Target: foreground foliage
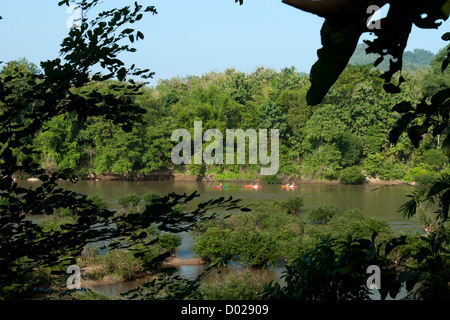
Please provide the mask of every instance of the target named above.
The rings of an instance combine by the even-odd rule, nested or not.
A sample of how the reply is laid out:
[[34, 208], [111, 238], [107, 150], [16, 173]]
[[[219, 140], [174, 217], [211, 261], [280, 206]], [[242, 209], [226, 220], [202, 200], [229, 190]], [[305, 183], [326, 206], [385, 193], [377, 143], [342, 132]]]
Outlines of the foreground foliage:
[[[338, 213], [336, 208], [320, 207], [312, 209], [309, 214], [301, 211], [302, 201], [296, 201], [292, 199], [270, 203], [259, 202], [250, 204], [251, 212], [244, 213], [226, 218], [207, 221], [198, 225], [194, 232], [195, 235], [193, 249], [203, 260], [215, 262], [227, 255], [234, 255], [234, 259], [250, 266], [270, 266], [281, 261], [293, 262], [302, 251], [314, 248], [320, 242], [322, 238], [330, 234], [340, 239], [344, 239], [351, 235], [355, 237], [368, 238], [375, 232], [380, 233], [380, 238], [385, 239], [391, 236], [393, 232], [386, 221], [366, 216], [360, 211], [356, 209], [351, 209]], [[294, 212], [289, 204], [293, 202], [300, 204]]]
[[[130, 79], [134, 76], [151, 77], [151, 71], [124, 66], [118, 54], [136, 50], [123, 42], [142, 40], [145, 35], [127, 26], [141, 19], [145, 13], [156, 13], [155, 7], [130, 6], [104, 11], [91, 21], [86, 16], [100, 1], [77, 1], [84, 14], [80, 28], [73, 28], [61, 44], [61, 58], [42, 62], [39, 70], [25, 61], [7, 64], [0, 77], [0, 274], [0, 299], [20, 298], [36, 282], [29, 276], [38, 268], [54, 268], [60, 274], [79, 257], [88, 243], [107, 241], [109, 248], [133, 248], [135, 258], [145, 257], [147, 248], [160, 240], [149, 236], [147, 229], [155, 226], [162, 232], [187, 232], [213, 209], [239, 210], [236, 200], [220, 198], [200, 204], [193, 211], [181, 211], [179, 205], [192, 201], [198, 195], [169, 195], [159, 198], [142, 208], [121, 214], [102, 207], [93, 199], [58, 187], [59, 179], [77, 181], [74, 171], [85, 165], [94, 173], [116, 173], [126, 178], [134, 171], [144, 174], [163, 168], [168, 164], [160, 159], [172, 146], [164, 136], [175, 126], [192, 127], [190, 121], [197, 116], [205, 122], [204, 128], [248, 128], [260, 126], [279, 129], [282, 137], [282, 165], [289, 174], [298, 170], [292, 163], [302, 158], [302, 175], [336, 180], [342, 169], [361, 164], [369, 175], [388, 175], [391, 163], [396, 178], [406, 174], [404, 165], [410, 160], [409, 169], [440, 171], [448, 160], [434, 162], [443, 155], [448, 155], [449, 146], [448, 129], [449, 91], [445, 77], [449, 60], [446, 47], [438, 56], [440, 78], [434, 67], [428, 74], [438, 81], [432, 84], [425, 76], [422, 85], [425, 96], [399, 78], [404, 90], [398, 97], [384, 96], [380, 88], [399, 94], [399, 86], [390, 82], [395, 72], [401, 69], [403, 51], [412, 24], [422, 27], [437, 27], [435, 20], [448, 18], [446, 1], [436, 0], [430, 5], [418, 0], [412, 5], [396, 1], [385, 22], [400, 21], [395, 32], [388, 27], [375, 32], [378, 38], [369, 45], [369, 51], [383, 56], [390, 53], [395, 59], [379, 81], [379, 75], [363, 67], [351, 67], [343, 72], [366, 22], [365, 1], [345, 13], [350, 19], [333, 19], [339, 9], [331, 4], [329, 12], [318, 12], [314, 1], [309, 11], [320, 14], [326, 18], [322, 31], [323, 48], [311, 73], [311, 87], [307, 87], [307, 79], [289, 68], [274, 76], [270, 70], [258, 70], [250, 77], [230, 70], [224, 75], [212, 75], [218, 86], [209, 85], [207, 78], [167, 81], [153, 97], [146, 88]], [[364, 263], [376, 263], [383, 269], [388, 285], [381, 288], [381, 297], [395, 296], [403, 282], [412, 295], [420, 299], [448, 299], [448, 233], [445, 226], [420, 239], [419, 246], [395, 260], [387, 256], [404, 244], [405, 237], [384, 240], [378, 245], [374, 237], [367, 239], [367, 221], [363, 219], [350, 229], [358, 236], [338, 240], [328, 237], [317, 246], [298, 248], [282, 253], [293, 261], [287, 270], [288, 289], [275, 285], [268, 288], [267, 296], [274, 298], [330, 299], [366, 299], [368, 294], [361, 276]], [[231, 248], [230, 254], [238, 254], [252, 265], [268, 265], [280, 257], [279, 243], [307, 233], [302, 231], [309, 226], [297, 220], [295, 206], [287, 205], [281, 215], [283, 225], [260, 212], [234, 220], [231, 228], [207, 227], [219, 234], [229, 232], [242, 248]], [[129, 298], [148, 299], [198, 299], [203, 296], [198, 289], [205, 273], [194, 280], [165, 275], [129, 293]], [[449, 205], [448, 176], [433, 181], [405, 207], [407, 216], [415, 216], [417, 207], [425, 202], [438, 203], [436, 215], [444, 225], [447, 221]], [[51, 215], [60, 209], [69, 209], [74, 215], [64, 222], [41, 225], [25, 218], [31, 214]], [[319, 229], [344, 225], [348, 217], [360, 217], [359, 212], [350, 212], [347, 216], [319, 215]], [[19, 175], [39, 177], [40, 183], [36, 188], [25, 189], [13, 180]], [[228, 251], [227, 238], [223, 238], [224, 247], [206, 254], [220, 265], [231, 258], [218, 258]], [[149, 259], [148, 266], [156, 264], [171, 253], [165, 252]], [[390, 268], [398, 265], [405, 267], [404, 273]], [[142, 137], [160, 144], [144, 144]], [[172, 122], [169, 113], [177, 113], [178, 119]], [[145, 115], [146, 119], [150, 125], [138, 125]], [[91, 72], [97, 67], [102, 68], [105, 74]], [[132, 197], [123, 203], [135, 207]], [[337, 87], [334, 92], [328, 91], [336, 81]], [[450, 40], [448, 32], [442, 39]], [[72, 1], [60, 1], [61, 6]], [[239, 173], [239, 166], [231, 170]]]
[[[189, 195], [170, 194], [155, 201], [139, 212], [120, 214], [100, 206], [96, 200], [58, 187], [58, 180], [78, 181], [71, 168], [49, 174], [45, 167], [35, 162], [36, 153], [32, 141], [39, 132], [44, 134], [50, 122], [62, 120], [67, 115], [82, 123], [89, 117], [101, 117], [120, 127], [125, 132], [130, 132], [134, 123], [138, 123], [144, 110], [133, 102], [144, 84], [138, 84], [130, 78], [139, 76], [145, 79], [153, 75], [150, 71], [127, 66], [117, 57], [120, 53], [136, 51], [123, 41], [132, 42], [143, 37], [142, 32], [126, 27], [131, 23], [138, 21], [147, 13], [156, 13], [155, 7], [150, 6], [145, 8], [137, 3], [132, 6], [103, 11], [94, 19], [88, 20], [88, 13], [100, 4], [98, 0], [77, 2], [83, 12], [80, 28], [72, 28], [60, 48], [61, 58], [41, 62], [41, 73], [8, 66], [0, 77], [0, 225], [0, 299], [10, 299], [22, 297], [36, 284], [30, 276], [38, 268], [55, 268], [54, 272], [64, 275], [68, 266], [74, 264], [88, 243], [107, 242], [110, 249], [125, 248], [138, 244], [144, 248], [134, 249], [135, 257], [145, 256], [145, 248], [158, 242], [158, 238], [148, 239], [146, 229], [154, 225], [162, 232], [185, 232], [195, 223], [207, 217], [206, 213], [212, 208], [237, 209], [236, 200], [228, 199], [210, 200], [187, 212], [178, 210], [179, 203], [187, 203], [197, 197], [196, 193]], [[68, 209], [74, 213], [75, 220], [52, 227], [46, 227], [26, 218], [31, 215], [51, 215], [59, 209]], [[21, 174], [37, 176], [41, 182], [34, 188], [24, 188], [14, 181], [14, 177]], [[86, 87], [117, 78], [121, 83], [109, 83], [108, 92], [94, 89], [86, 93]], [[148, 262], [150, 266], [171, 254], [166, 251]], [[76, 151], [66, 150], [72, 159], [68, 164], [77, 158]], [[96, 67], [101, 67], [106, 74], [91, 72]], [[60, 1], [61, 6], [71, 1]], [[47, 137], [44, 141], [53, 141]]]

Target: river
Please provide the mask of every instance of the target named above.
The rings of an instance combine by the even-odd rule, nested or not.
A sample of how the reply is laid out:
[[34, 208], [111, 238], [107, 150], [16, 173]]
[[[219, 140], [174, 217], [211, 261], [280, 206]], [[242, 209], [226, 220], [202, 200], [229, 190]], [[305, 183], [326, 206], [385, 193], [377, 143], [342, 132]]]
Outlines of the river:
[[[153, 192], [162, 195], [172, 192], [179, 194], [197, 192], [201, 195], [191, 204], [222, 196], [227, 197], [231, 196], [236, 199], [242, 199], [243, 206], [252, 201], [269, 201], [286, 198], [297, 194], [304, 198], [304, 211], [320, 205], [333, 205], [342, 210], [349, 208], [358, 208], [368, 215], [386, 219], [394, 229], [413, 228], [418, 228], [418, 221], [405, 219], [398, 210], [401, 205], [409, 199], [405, 196], [413, 190], [411, 186], [395, 184], [391, 185], [375, 184], [351, 185], [312, 183], [300, 184], [298, 188], [290, 190], [275, 184], [268, 184], [257, 190], [244, 188], [244, 183], [238, 182], [228, 182], [223, 184], [227, 187], [221, 190], [212, 187], [217, 184], [212, 182], [171, 181], [97, 181], [89, 180], [72, 184], [68, 182], [61, 182], [60, 186], [86, 195], [98, 194], [106, 198], [111, 209], [119, 208], [118, 199], [130, 193], [144, 194], [149, 192]], [[102, 285], [93, 287], [96, 291], [112, 296], [132, 289], [141, 284], [145, 280], [140, 280], [123, 283]], [[189, 234], [184, 234], [182, 243], [177, 254], [179, 258], [188, 259], [196, 257], [190, 248], [192, 243], [192, 239]], [[205, 266], [180, 266], [177, 273], [186, 277], [193, 278], [202, 272]], [[261, 270], [254, 270], [254, 272], [262, 272], [267, 277], [275, 281], [279, 281], [283, 270], [282, 266]], [[222, 269], [223, 272], [233, 272], [246, 268], [239, 264], [233, 263]]]
[[130, 193], [144, 194], [149, 192], [153, 192], [162, 195], [172, 192], [179, 194], [197, 192], [201, 195], [196, 201], [204, 201], [222, 196], [227, 197], [231, 196], [236, 199], [242, 199], [242, 204], [257, 200], [268, 201], [285, 198], [295, 195], [301, 195], [304, 199], [304, 211], [320, 205], [334, 205], [341, 209], [352, 208], [358, 208], [368, 215], [387, 219], [395, 227], [411, 226], [415, 222], [403, 218], [397, 211], [402, 204], [408, 200], [406, 196], [413, 188], [407, 185], [389, 185], [377, 184], [349, 185], [318, 183], [301, 184], [298, 188], [291, 190], [283, 188], [276, 184], [268, 184], [259, 189], [250, 189], [244, 188], [244, 183], [236, 182], [228, 182], [223, 184], [227, 187], [223, 189], [212, 188], [216, 184], [212, 182], [168, 181], [97, 181], [89, 180], [76, 183], [61, 182], [60, 185], [74, 191], [85, 194], [98, 194], [105, 197], [108, 201], [111, 209], [118, 208], [118, 199]]

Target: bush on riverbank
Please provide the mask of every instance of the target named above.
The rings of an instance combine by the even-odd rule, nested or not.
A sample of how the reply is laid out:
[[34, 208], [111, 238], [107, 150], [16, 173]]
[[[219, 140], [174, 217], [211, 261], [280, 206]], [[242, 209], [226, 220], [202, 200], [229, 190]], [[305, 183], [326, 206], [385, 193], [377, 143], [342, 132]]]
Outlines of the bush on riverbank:
[[149, 205], [161, 198], [163, 197], [153, 192], [149, 192], [142, 195], [139, 195], [135, 193], [130, 193], [118, 199], [118, 203], [121, 207], [121, 209], [125, 211], [130, 210], [134, 211], [137, 210], [143, 210], [145, 206]]
[[304, 202], [303, 197], [299, 196], [294, 196], [292, 197], [288, 197], [288, 199], [281, 202], [280, 201], [280, 206], [285, 209], [286, 209], [288, 214], [292, 214], [297, 215], [300, 213], [300, 209], [304, 206]]
[[[146, 230], [147, 234], [147, 239], [141, 244], [134, 245], [128, 250], [109, 250], [102, 252], [95, 248], [90, 246], [85, 247], [82, 256], [78, 261], [78, 265], [82, 268], [86, 268], [90, 271], [86, 275], [89, 279], [100, 280], [107, 276], [116, 279], [120, 279], [127, 281], [135, 279], [150, 269], [157, 267], [152, 262], [154, 258], [166, 253], [169, 255], [175, 254], [181, 244], [181, 236], [167, 233], [162, 233], [155, 227], [151, 227]], [[145, 243], [155, 239], [159, 239], [156, 243], [150, 246], [146, 246]], [[142, 252], [138, 258], [134, 254], [134, 249]]]
[[254, 266], [266, 266], [274, 264], [281, 255], [291, 256], [290, 251], [294, 249], [302, 236], [302, 232], [305, 222], [299, 218], [288, 213], [288, 210], [284, 208], [278, 203], [267, 203], [260, 202], [249, 204], [252, 211], [244, 214], [233, 215], [227, 219], [219, 219], [208, 221], [197, 226], [195, 241], [193, 248], [194, 252], [207, 261], [216, 261], [222, 258], [226, 254], [233, 254], [239, 256], [242, 261]]
[[145, 271], [141, 259], [135, 257], [132, 252], [120, 250], [112, 250], [114, 251], [109, 251], [105, 254], [95, 256], [87, 261], [83, 258], [79, 260], [78, 265], [86, 270], [83, 276], [86, 280], [101, 280], [107, 277], [118, 280], [129, 281], [135, 279]]
[[250, 270], [246, 270], [244, 271], [240, 271], [235, 274], [229, 274], [225, 275], [221, 274], [217, 274], [212, 278], [200, 285], [199, 290], [202, 295], [204, 300], [261, 300], [264, 285], [270, 282], [269, 276], [263, 276]]
[[362, 172], [361, 168], [358, 166], [352, 166], [354, 167], [350, 167], [346, 168], [340, 172], [339, 179], [340, 183], [345, 184], [361, 184], [365, 182], [365, 176]]
[[323, 206], [319, 206], [312, 209], [308, 212], [308, 218], [312, 224], [326, 224], [337, 214], [338, 210], [338, 208], [334, 206], [329, 206], [325, 205]]
[[374, 231], [380, 234], [379, 239], [387, 239], [392, 235], [392, 231], [387, 221], [365, 215], [359, 209], [350, 209], [340, 214], [336, 208], [321, 207], [312, 209], [309, 213], [298, 211], [296, 215], [291, 214], [289, 203], [292, 199], [281, 201], [276, 201], [269, 203], [259, 202], [250, 204], [251, 212], [233, 215], [226, 219], [218, 219], [206, 222], [198, 225], [195, 233], [193, 249], [202, 259], [214, 262], [229, 254], [234, 255], [236, 259], [251, 266], [267, 266], [272, 265], [281, 260], [290, 262], [297, 257], [301, 251], [312, 248], [320, 242], [322, 238], [330, 234], [340, 239], [344, 239], [351, 235], [369, 238]]

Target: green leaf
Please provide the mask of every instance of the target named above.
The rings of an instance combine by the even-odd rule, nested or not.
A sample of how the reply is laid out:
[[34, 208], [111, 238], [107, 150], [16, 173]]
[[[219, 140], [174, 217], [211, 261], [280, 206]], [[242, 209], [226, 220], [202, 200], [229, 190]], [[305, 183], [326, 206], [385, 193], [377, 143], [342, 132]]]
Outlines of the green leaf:
[[441, 90], [434, 94], [432, 98], [431, 99], [431, 103], [437, 107], [438, 108], [444, 104], [449, 98], [450, 100], [450, 88], [446, 88], [446, 89]]
[[336, 81], [347, 65], [358, 43], [358, 39], [366, 27], [365, 23], [366, 19], [362, 20], [340, 31], [334, 32], [326, 20], [321, 29], [322, 48], [318, 50], [318, 55], [319, 59], [313, 66], [310, 73], [311, 87], [308, 92], [306, 97], [308, 105], [316, 105], [321, 102], [331, 87]]
[[441, 72], [444, 72], [448, 66], [450, 62], [450, 56], [447, 56], [444, 60], [441, 67]]
[[391, 110], [399, 113], [405, 113], [413, 110], [413, 108], [411, 104], [411, 102], [407, 101], [403, 101], [395, 105]]
[[385, 254], [386, 256], [395, 248], [399, 246], [407, 244], [406, 243], [406, 236], [401, 236], [401, 237], [390, 240], [386, 245], [385, 250]]
[[449, 216], [450, 198], [450, 190], [447, 190], [441, 197], [441, 208], [442, 206], [441, 212], [441, 216], [444, 221], [447, 221]]
[[400, 136], [404, 131], [406, 128], [408, 124], [409, 123], [401, 120], [403, 119], [400, 119], [397, 123], [394, 128], [393, 127], [389, 133], [389, 142], [393, 143], [397, 143], [398, 140]]
[[396, 84], [390, 83], [385, 83], [383, 86], [384, 90], [388, 93], [395, 94], [400, 93], [400, 87], [395, 85]]
[[135, 29], [128, 28], [126, 29], [125, 29], [121, 32], [124, 34], [130, 34], [135, 31], [133, 30]]
[[198, 197], [197, 191], [194, 191], [194, 192], [185, 198], [184, 202], [186, 203], [192, 200], [196, 197]]
[[423, 134], [425, 134], [428, 130], [428, 126], [424, 125], [415, 125], [417, 126], [413, 126], [407, 129], [408, 136], [410, 139], [415, 148], [419, 148], [419, 144], [422, 139]]

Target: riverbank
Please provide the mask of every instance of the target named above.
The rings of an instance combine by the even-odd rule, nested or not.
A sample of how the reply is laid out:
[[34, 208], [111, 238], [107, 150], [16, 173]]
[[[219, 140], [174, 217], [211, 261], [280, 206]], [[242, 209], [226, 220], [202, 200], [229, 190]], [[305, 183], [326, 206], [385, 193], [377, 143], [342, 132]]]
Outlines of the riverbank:
[[[214, 176], [213, 175], [209, 176], [182, 174], [175, 174], [167, 172], [152, 173], [154, 174], [127, 176], [127, 177], [116, 175], [106, 175], [90, 176], [81, 180], [90, 181], [165, 181], [178, 182], [182, 181], [187, 182], [235, 182], [248, 183], [255, 182], [257, 179], [260, 184], [277, 184], [281, 185], [289, 183], [302, 184], [304, 185], [309, 184], [328, 184], [337, 185], [342, 183], [337, 180], [322, 180], [302, 179], [297, 177], [297, 175], [284, 175], [279, 177], [276, 182], [274, 181], [265, 182], [264, 178], [258, 177], [254, 179], [221, 179]], [[409, 182], [398, 180], [382, 180], [378, 178], [367, 177], [363, 184], [376, 185], [400, 185], [404, 184], [415, 185], [415, 182]], [[23, 179], [29, 182], [39, 182], [40, 180], [35, 177], [30, 177]], [[16, 178], [17, 181], [22, 179]]]
[[[106, 275], [101, 279], [89, 279], [90, 275], [95, 274], [95, 268], [91, 267], [86, 267], [81, 269], [81, 276], [83, 280], [81, 285], [85, 288], [91, 289], [99, 286], [112, 285], [128, 282], [134, 281], [143, 282], [141, 283], [147, 282], [152, 280], [157, 276], [153, 273], [149, 272], [144, 272], [136, 274], [134, 278], [131, 280], [124, 279], [123, 277], [119, 277]], [[185, 259], [180, 258], [175, 256], [173, 256], [166, 259], [162, 264], [162, 268], [175, 267], [192, 266], [196, 266], [207, 265], [208, 263], [199, 258]]]
[[[130, 193], [140, 194], [151, 193], [166, 194], [170, 192], [175, 192], [179, 194], [192, 192], [198, 189], [202, 196], [201, 201], [222, 195], [241, 199], [245, 205], [258, 201], [263, 201], [269, 203], [274, 200], [279, 201], [297, 196], [304, 197], [303, 216], [308, 217], [308, 212], [315, 208], [323, 206], [335, 206], [341, 213], [351, 208], [357, 208], [371, 216], [382, 217], [390, 221], [393, 228], [397, 229], [413, 227], [414, 221], [406, 220], [397, 214], [397, 210], [403, 202], [403, 198], [410, 188], [402, 185], [389, 188], [377, 187], [374, 183], [381, 184], [381, 180], [374, 180], [371, 185], [362, 186], [342, 185], [336, 182], [331, 184], [323, 182], [305, 181], [301, 187], [290, 191], [275, 184], [265, 184], [263, 188], [256, 190], [244, 189], [241, 183], [226, 183], [227, 189], [220, 190], [213, 188], [216, 182], [200, 183], [195, 182], [141, 181], [105, 181], [101, 182], [89, 181], [81, 181], [76, 184], [67, 183], [70, 189], [88, 194], [96, 194], [103, 195], [111, 208], [118, 208], [118, 199]], [[127, 292], [141, 285], [154, 279], [154, 274], [143, 272], [141, 263], [133, 263], [133, 258], [120, 256], [114, 259], [115, 269], [120, 269], [113, 277], [110, 270], [101, 273], [101, 265], [113, 260], [91, 260], [90, 264], [77, 263], [82, 270], [82, 287], [113, 297], [118, 293]], [[191, 279], [199, 275], [208, 265], [197, 259], [198, 254], [193, 254], [192, 247], [194, 243], [192, 236], [183, 235], [182, 243], [178, 250], [178, 254], [167, 259], [162, 267], [177, 269], [175, 274]], [[95, 269], [83, 269], [83, 267], [92, 267], [99, 266], [97, 276], [94, 273], [90, 279], [87, 275]], [[272, 209], [268, 217], [272, 217], [274, 222], [279, 223], [280, 219], [276, 218]], [[238, 270], [233, 266], [227, 266], [220, 270]], [[294, 248], [294, 244], [280, 246], [290, 250]], [[285, 238], [287, 227], [283, 227], [281, 235]], [[273, 274], [273, 269], [264, 269], [264, 273]], [[283, 272], [282, 268], [277, 268], [275, 272], [277, 275]], [[282, 223], [283, 226], [288, 226], [292, 229], [293, 223]], [[124, 274], [128, 279], [119, 277]], [[67, 182], [62, 182], [60, 186], [64, 186]], [[298, 230], [303, 230], [300, 224]]]

